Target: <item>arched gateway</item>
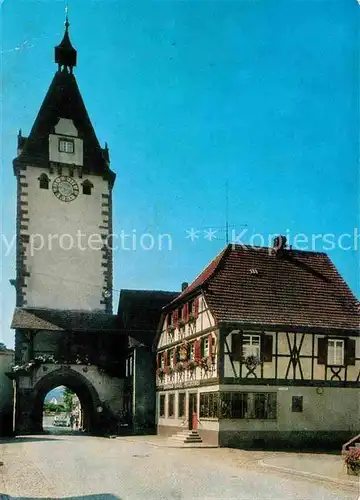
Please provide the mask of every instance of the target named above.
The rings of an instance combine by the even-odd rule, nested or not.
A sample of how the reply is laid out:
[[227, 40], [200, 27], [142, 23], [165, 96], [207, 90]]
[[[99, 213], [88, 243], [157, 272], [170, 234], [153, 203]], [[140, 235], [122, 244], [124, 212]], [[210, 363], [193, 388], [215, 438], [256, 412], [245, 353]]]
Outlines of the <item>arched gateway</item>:
[[12, 375], [16, 382], [15, 428], [17, 435], [42, 432], [42, 414], [45, 395], [53, 388], [63, 385], [75, 392], [79, 399], [84, 412], [84, 428], [91, 432], [98, 433], [115, 431], [121, 422], [124, 408], [124, 357], [126, 350], [126, 339], [117, 329], [117, 317], [106, 313], [89, 313], [73, 311], [61, 311], [46, 309], [16, 308], [12, 324], [16, 331], [16, 350], [15, 355], [16, 363]]
[[42, 425], [44, 400], [47, 393], [54, 388], [61, 385], [65, 386], [72, 390], [78, 396], [83, 412], [83, 428], [87, 431], [95, 433], [100, 432], [102, 424], [101, 415], [103, 409], [101, 405], [101, 400], [96, 390], [90, 381], [78, 371], [68, 367], [60, 367], [42, 377], [36, 384], [33, 389], [33, 403], [29, 410], [29, 418], [35, 431], [43, 431]]

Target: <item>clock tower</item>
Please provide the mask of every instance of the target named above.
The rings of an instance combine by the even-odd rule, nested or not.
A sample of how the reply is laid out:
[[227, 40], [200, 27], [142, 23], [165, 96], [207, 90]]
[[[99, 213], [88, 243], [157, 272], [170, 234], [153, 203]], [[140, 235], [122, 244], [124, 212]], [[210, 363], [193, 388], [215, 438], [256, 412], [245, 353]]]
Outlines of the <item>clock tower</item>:
[[68, 18], [66, 19], [64, 36], [60, 44], [55, 47], [55, 58], [58, 68], [28, 137], [18, 136], [18, 155], [14, 162], [14, 170], [17, 180], [17, 306], [21, 307], [112, 312], [112, 259], [111, 244], [112, 222], [112, 192], [115, 176], [109, 165], [109, 153], [106, 143], [104, 149], [100, 146], [79, 90], [74, 73], [78, 54], [70, 42]]
[[110, 167], [108, 146], [101, 148], [78, 87], [74, 72], [77, 61], [77, 53], [70, 41], [67, 17], [62, 42], [54, 48], [57, 70], [27, 138], [19, 131], [17, 156], [13, 162], [17, 185], [17, 224], [16, 305], [11, 326], [15, 331], [15, 365], [10, 376], [16, 381], [15, 432], [23, 434], [42, 431], [43, 405], [46, 394], [56, 386], [66, 386], [78, 395], [82, 410], [81, 428], [96, 433], [118, 428], [123, 409], [124, 354], [126, 350], [126, 339], [119, 331], [117, 316], [112, 314], [112, 192], [115, 176]]

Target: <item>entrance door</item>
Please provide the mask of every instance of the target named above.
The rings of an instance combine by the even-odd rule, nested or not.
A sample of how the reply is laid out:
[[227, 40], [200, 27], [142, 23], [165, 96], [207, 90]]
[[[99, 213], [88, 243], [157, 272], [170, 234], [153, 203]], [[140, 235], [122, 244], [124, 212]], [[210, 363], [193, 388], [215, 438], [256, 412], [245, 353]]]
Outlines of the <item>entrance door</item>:
[[189, 393], [188, 406], [188, 412], [189, 430], [194, 430], [193, 413], [197, 414], [197, 393]]

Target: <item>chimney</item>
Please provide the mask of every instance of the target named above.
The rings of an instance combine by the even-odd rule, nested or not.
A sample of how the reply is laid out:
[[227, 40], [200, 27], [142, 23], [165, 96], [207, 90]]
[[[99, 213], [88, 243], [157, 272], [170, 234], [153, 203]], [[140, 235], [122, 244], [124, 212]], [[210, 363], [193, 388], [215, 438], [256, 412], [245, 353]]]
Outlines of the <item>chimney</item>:
[[285, 236], [281, 235], [278, 236], [273, 239], [273, 247], [276, 253], [280, 253], [287, 249], [287, 239]]
[[188, 283], [187, 282], [183, 282], [181, 286], [181, 291], [183, 291], [188, 287]]

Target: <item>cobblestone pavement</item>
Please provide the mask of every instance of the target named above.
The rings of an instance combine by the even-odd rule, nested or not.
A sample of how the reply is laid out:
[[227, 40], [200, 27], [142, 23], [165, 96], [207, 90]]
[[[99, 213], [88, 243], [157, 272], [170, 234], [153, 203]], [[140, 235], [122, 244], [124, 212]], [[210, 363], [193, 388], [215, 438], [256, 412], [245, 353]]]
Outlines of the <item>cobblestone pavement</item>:
[[45, 435], [8, 440], [0, 445], [0, 459], [5, 463], [0, 469], [0, 498], [23, 499], [45, 498], [50, 499], [125, 500], [139, 499], [154, 500], [230, 499], [253, 500], [290, 500], [357, 500], [359, 495], [355, 488], [313, 481], [264, 468], [259, 465], [260, 454], [223, 449], [175, 449], [158, 446], [153, 442], [146, 442], [146, 437], [138, 439], [124, 438], [111, 439], [74, 435]]

